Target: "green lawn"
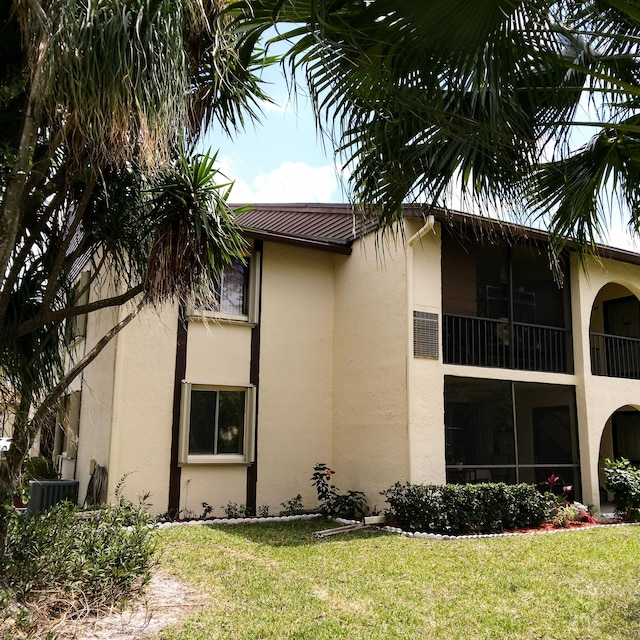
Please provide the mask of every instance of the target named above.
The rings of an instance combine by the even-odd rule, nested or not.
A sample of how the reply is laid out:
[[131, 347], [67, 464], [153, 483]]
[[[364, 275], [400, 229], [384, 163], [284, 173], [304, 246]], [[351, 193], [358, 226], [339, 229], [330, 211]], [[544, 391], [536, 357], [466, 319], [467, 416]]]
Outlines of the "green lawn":
[[312, 533], [329, 526], [324, 520], [222, 527], [180, 527], [158, 533], [162, 569], [195, 585], [210, 598], [207, 607], [178, 626], [159, 634], [165, 640], [289, 638], [314, 640], [355, 639], [539, 639], [636, 639], [640, 637], [640, 527], [611, 527], [544, 535], [446, 541], [413, 539], [366, 530], [318, 541]]

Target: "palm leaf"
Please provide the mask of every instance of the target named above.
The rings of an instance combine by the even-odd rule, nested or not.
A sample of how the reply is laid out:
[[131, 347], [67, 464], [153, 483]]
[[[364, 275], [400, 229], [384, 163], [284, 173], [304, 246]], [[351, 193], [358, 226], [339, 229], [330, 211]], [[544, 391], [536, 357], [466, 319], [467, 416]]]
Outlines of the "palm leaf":
[[152, 300], [158, 302], [175, 299], [191, 301], [206, 298], [211, 295], [212, 284], [219, 279], [224, 268], [230, 265], [234, 258], [244, 258], [246, 243], [234, 218], [234, 214], [226, 202], [231, 184], [217, 181], [221, 175], [215, 168], [216, 156], [207, 153], [189, 159], [183, 156], [177, 159], [167, 171], [163, 172], [153, 190], [150, 213], [157, 227], [151, 245], [145, 280], [145, 291]]

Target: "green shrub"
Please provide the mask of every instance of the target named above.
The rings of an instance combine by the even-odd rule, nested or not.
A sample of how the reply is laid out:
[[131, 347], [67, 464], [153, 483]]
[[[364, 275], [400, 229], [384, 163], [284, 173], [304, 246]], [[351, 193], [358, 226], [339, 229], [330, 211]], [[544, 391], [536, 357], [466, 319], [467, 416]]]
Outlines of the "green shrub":
[[82, 512], [75, 506], [64, 501], [41, 515], [13, 517], [9, 524], [6, 553], [0, 562], [0, 589], [5, 596], [22, 605], [37, 602], [39, 614], [79, 610], [87, 612], [100, 610], [118, 603], [132, 594], [133, 590], [148, 581], [154, 560], [154, 544], [150, 518], [142, 506], [137, 506], [121, 498], [117, 505], [104, 505], [98, 511]]
[[525, 484], [509, 485], [502, 483], [492, 483], [465, 485], [426, 485], [397, 483], [382, 493], [390, 507], [386, 512], [387, 518], [396, 522], [398, 526], [408, 530], [456, 535], [461, 534], [489, 532], [537, 526], [544, 521], [547, 515], [547, 500], [534, 486]]
[[640, 515], [640, 471], [631, 464], [630, 461], [624, 458], [616, 460], [605, 459], [604, 464], [604, 469], [606, 477], [606, 489], [614, 494], [614, 504], [617, 512], [627, 519], [634, 520], [638, 520]]
[[368, 506], [364, 492], [352, 490], [348, 491], [344, 494], [340, 494], [338, 488], [331, 483], [331, 479], [335, 472], [323, 463], [317, 463], [311, 478], [312, 484], [316, 489], [321, 511], [325, 516], [352, 519], [364, 516], [368, 513]]
[[283, 508], [282, 515], [296, 515], [304, 513], [304, 508], [301, 494], [297, 494], [295, 497], [280, 504]]
[[577, 507], [572, 504], [566, 504], [557, 507], [553, 516], [552, 521], [555, 527], [565, 528], [569, 526], [571, 523], [580, 521], [580, 513]]
[[234, 502], [229, 501], [226, 506], [222, 507], [224, 513], [227, 518], [234, 518], [236, 519], [249, 517], [250, 514], [248, 509], [244, 503], [238, 504]]

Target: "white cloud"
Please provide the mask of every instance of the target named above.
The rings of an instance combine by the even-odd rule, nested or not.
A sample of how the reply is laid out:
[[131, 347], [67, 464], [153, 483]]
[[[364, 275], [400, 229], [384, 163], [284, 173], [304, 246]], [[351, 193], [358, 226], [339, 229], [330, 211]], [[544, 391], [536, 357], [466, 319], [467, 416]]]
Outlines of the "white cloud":
[[261, 173], [250, 182], [238, 176], [233, 170], [233, 163], [221, 158], [222, 171], [231, 178], [235, 179], [235, 184], [232, 190], [230, 200], [234, 202], [262, 203], [273, 202], [331, 202], [340, 201], [340, 185], [335, 169], [332, 165], [314, 167], [302, 162], [284, 162], [274, 170], [265, 173]]

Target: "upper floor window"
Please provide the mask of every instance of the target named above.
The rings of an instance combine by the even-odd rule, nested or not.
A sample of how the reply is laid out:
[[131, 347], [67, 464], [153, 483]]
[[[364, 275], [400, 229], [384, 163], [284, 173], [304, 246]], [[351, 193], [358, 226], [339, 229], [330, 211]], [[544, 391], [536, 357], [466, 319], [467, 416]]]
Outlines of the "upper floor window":
[[225, 269], [218, 280], [212, 284], [213, 293], [211, 299], [199, 309], [191, 309], [189, 314], [192, 319], [203, 318], [212, 318], [234, 322], [257, 323], [260, 268], [260, 254], [254, 251], [246, 260], [236, 259]]
[[248, 315], [249, 262], [244, 262], [239, 259], [234, 259], [231, 265], [224, 270], [219, 281], [215, 283], [215, 299], [211, 310], [233, 315]]

